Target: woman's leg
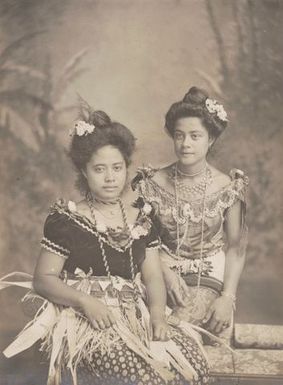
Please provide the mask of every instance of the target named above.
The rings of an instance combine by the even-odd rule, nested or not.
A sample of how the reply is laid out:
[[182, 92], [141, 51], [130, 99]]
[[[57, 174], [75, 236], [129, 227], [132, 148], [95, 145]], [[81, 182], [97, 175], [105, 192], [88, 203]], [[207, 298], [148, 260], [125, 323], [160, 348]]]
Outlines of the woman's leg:
[[[197, 343], [190, 337], [185, 335], [179, 331], [175, 331], [172, 340], [176, 343], [183, 354], [190, 363], [193, 368], [194, 368], [198, 375], [198, 379], [192, 384], [197, 385], [201, 385], [208, 384], [209, 380], [209, 370], [207, 362], [199, 348]], [[176, 380], [172, 384], [176, 385], [180, 384], [184, 384], [187, 382], [183, 382], [182, 377], [176, 372]]]
[[[173, 315], [181, 319], [201, 327], [205, 327], [202, 322], [210, 307], [215, 300], [220, 294], [214, 289], [203, 286], [198, 287], [194, 286], [189, 286], [189, 295], [185, 298], [186, 303], [186, 307], [174, 307], [172, 314]], [[233, 314], [231, 314], [231, 319], [230, 326], [219, 333], [217, 336], [223, 339], [227, 344], [231, 343], [232, 334], [233, 330]], [[204, 336], [204, 343], [210, 345], [216, 344], [208, 337]]]
[[[165, 384], [163, 380], [150, 365], [146, 363], [143, 359], [128, 348], [124, 343], [120, 345], [117, 345], [112, 348], [110, 353], [102, 355], [99, 351], [94, 353], [92, 358], [92, 362], [88, 364], [89, 373], [90, 371], [93, 376], [93, 382], [88, 385], [160, 385]], [[87, 385], [87, 383], [82, 385]]]
[[[154, 369], [139, 356], [132, 351], [125, 345], [118, 345], [113, 348], [109, 354], [102, 354], [98, 351], [93, 354], [91, 363], [87, 362], [84, 367], [77, 367], [78, 385], [165, 385], [165, 382]], [[195, 342], [189, 337], [184, 336], [179, 332], [174, 331], [173, 341], [177, 344], [184, 355], [195, 369], [199, 377], [197, 381], [191, 383], [187, 381], [173, 368], [171, 370], [175, 378], [166, 385], [202, 385], [207, 383], [208, 370], [204, 359]], [[65, 372], [62, 377], [62, 381], [61, 385], [72, 385], [70, 373]]]

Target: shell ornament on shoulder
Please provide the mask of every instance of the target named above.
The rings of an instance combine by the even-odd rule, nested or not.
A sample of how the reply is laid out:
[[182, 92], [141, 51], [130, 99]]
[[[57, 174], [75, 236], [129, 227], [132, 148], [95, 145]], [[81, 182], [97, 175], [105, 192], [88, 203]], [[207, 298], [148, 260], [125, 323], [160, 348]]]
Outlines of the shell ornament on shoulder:
[[135, 177], [133, 179], [131, 183], [132, 189], [135, 190], [138, 184], [142, 181], [146, 179], [151, 178], [153, 177], [155, 173], [158, 169], [153, 168], [151, 165], [147, 165], [149, 166], [140, 167], [137, 169], [137, 173]]
[[245, 175], [244, 171], [241, 170], [236, 168], [234, 168], [230, 171], [229, 176], [230, 176], [232, 180], [242, 180], [246, 186], [247, 185], [249, 184], [249, 179], [247, 175]]

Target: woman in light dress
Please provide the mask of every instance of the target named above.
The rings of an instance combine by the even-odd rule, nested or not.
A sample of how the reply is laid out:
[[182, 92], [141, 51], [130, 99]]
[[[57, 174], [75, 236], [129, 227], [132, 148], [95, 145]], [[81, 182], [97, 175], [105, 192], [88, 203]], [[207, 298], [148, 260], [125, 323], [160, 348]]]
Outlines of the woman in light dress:
[[162, 249], [163, 270], [173, 314], [181, 318], [202, 326], [215, 333], [229, 339], [231, 335], [232, 322], [238, 284], [245, 262], [246, 229], [245, 218], [245, 199], [248, 180], [241, 170], [233, 169], [227, 176], [207, 161], [209, 150], [227, 126], [228, 118], [223, 106], [216, 101], [209, 98], [207, 92], [196, 87], [192, 87], [180, 102], [173, 103], [166, 115], [165, 126], [173, 142], [176, 158], [174, 163], [162, 168], [145, 167], [140, 169], [132, 184], [139, 196], [139, 206], [150, 205], [152, 209], [151, 216], [155, 228], [159, 235]]

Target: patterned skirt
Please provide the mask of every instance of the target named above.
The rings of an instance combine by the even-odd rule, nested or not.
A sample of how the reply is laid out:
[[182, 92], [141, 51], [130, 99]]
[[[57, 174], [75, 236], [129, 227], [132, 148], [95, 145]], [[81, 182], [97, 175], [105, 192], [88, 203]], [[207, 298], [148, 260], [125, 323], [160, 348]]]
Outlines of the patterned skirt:
[[[102, 277], [94, 277], [86, 276], [66, 280], [67, 284], [79, 290], [85, 291], [105, 302], [111, 309], [117, 321], [116, 325], [104, 330], [95, 330], [85, 316], [75, 309], [68, 307], [56, 305], [42, 298], [31, 291], [27, 297], [29, 301], [42, 300], [41, 304], [34, 317], [14, 341], [5, 349], [4, 354], [10, 357], [32, 346], [36, 341], [41, 340], [41, 350], [47, 353], [49, 358], [49, 371], [47, 385], [148, 385], [152, 384], [185, 385], [200, 385], [208, 383], [208, 364], [205, 352], [199, 340], [199, 336], [189, 324], [180, 322], [175, 318], [169, 315], [168, 320], [170, 327], [170, 341], [150, 341], [150, 317], [146, 306], [141, 296], [133, 301], [134, 295], [132, 283], [119, 277], [114, 280], [116, 286], [108, 291], [107, 280]], [[30, 283], [15, 282], [15, 285], [9, 280], [0, 282], [0, 289], [12, 285], [28, 287]]]
[[[198, 379], [194, 379], [190, 381], [186, 380], [173, 366], [170, 369], [173, 378], [167, 382], [142, 358], [122, 343], [111, 350], [110, 354], [102, 354], [99, 352], [95, 352], [91, 363], [87, 363], [82, 367], [78, 368], [78, 384], [81, 385], [174, 385], [200, 385], [209, 383], [207, 363], [199, 349], [198, 345], [194, 341], [188, 337], [184, 336], [181, 332], [175, 331], [173, 340], [178, 346], [183, 354], [190, 363], [197, 373]], [[62, 377], [62, 385], [72, 385], [73, 383], [70, 375], [64, 373]]]
[[[185, 302], [185, 307], [172, 306], [172, 314], [180, 319], [199, 326], [204, 327], [202, 322], [215, 299], [219, 297], [222, 289], [222, 283], [210, 277], [202, 277], [199, 288], [196, 286], [197, 276], [193, 274], [188, 275], [183, 277], [188, 285], [188, 294], [184, 300]], [[233, 330], [233, 314], [231, 314], [231, 324], [217, 335], [230, 346]], [[204, 343], [209, 345], [214, 343], [211, 339], [204, 336]]]

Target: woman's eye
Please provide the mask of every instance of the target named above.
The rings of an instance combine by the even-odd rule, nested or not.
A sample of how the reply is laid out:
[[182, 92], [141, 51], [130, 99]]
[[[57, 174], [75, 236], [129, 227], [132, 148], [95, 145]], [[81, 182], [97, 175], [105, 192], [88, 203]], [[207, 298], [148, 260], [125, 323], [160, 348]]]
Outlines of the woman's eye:
[[98, 173], [102, 173], [104, 170], [104, 168], [102, 167], [96, 167], [95, 166], [94, 171]]
[[114, 171], [119, 172], [117, 171], [121, 171], [122, 167], [121, 165], [117, 166], [114, 166]]
[[197, 140], [200, 136], [201, 135], [193, 134], [191, 136], [193, 140]]
[[176, 133], [175, 135], [175, 139], [178, 140], [179, 140], [183, 139], [183, 135], [180, 133]]

